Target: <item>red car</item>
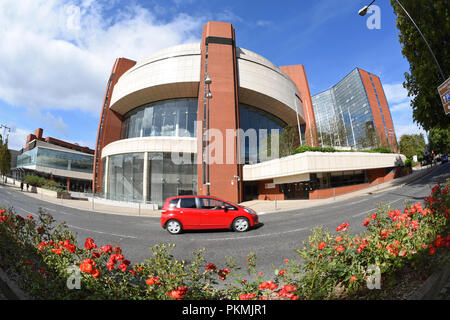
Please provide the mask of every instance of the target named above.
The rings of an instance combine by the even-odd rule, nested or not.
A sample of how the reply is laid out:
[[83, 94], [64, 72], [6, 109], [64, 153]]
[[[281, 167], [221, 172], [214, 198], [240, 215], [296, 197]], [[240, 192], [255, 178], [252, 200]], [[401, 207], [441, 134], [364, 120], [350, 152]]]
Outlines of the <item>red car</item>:
[[251, 209], [225, 201], [215, 197], [207, 196], [194, 196], [180, 196], [167, 198], [163, 206], [161, 216], [161, 226], [166, 229], [170, 234], [177, 234], [184, 230], [203, 229], [221, 229], [230, 228], [235, 231], [244, 232], [258, 223], [258, 217], [255, 211]]

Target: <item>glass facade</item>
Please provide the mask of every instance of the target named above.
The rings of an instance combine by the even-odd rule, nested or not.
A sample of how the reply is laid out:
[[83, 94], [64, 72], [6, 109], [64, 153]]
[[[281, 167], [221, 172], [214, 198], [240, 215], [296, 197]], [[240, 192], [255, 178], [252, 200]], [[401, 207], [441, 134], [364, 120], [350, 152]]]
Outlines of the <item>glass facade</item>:
[[[197, 189], [197, 166], [194, 161], [195, 154], [191, 154], [191, 160], [187, 163], [175, 164], [171, 157], [171, 153], [166, 153], [150, 152], [148, 155], [147, 173], [144, 169], [145, 153], [126, 154], [110, 156], [108, 162], [107, 193], [105, 196], [109, 199], [123, 201], [142, 201], [146, 198], [148, 202], [157, 204], [161, 206], [166, 198], [171, 196], [195, 194]], [[143, 186], [146, 175], [148, 184], [147, 187], [147, 194], [144, 198], [144, 190]]]
[[39, 147], [37, 147], [20, 155], [17, 157], [17, 167], [21, 167], [31, 165], [35, 165], [59, 169], [89, 173], [92, 173], [93, 167], [93, 156], [67, 152]]
[[135, 154], [128, 154], [112, 156], [109, 158], [108, 173], [108, 193], [107, 197], [114, 200], [126, 201], [141, 200], [143, 199], [144, 153], [137, 153]]
[[252, 138], [251, 132], [246, 132], [249, 133], [242, 138], [240, 146], [241, 150], [241, 163], [247, 164], [258, 163], [265, 160], [270, 160], [260, 154], [267, 151], [267, 148], [264, 144], [266, 140], [261, 134], [260, 130], [266, 130], [267, 136], [273, 133], [272, 130], [276, 130], [280, 134], [283, 127], [287, 125], [284, 121], [265, 111], [245, 104], [239, 104], [240, 122], [240, 126], [244, 133], [249, 129], [254, 129], [256, 134], [256, 139]]
[[319, 142], [321, 146], [340, 146], [362, 148], [368, 147], [374, 144], [374, 139], [376, 136], [373, 116], [365, 89], [358, 69], [355, 69], [331, 89], [316, 95], [312, 96], [313, 106], [317, 122]]
[[195, 122], [197, 119], [197, 110], [198, 100], [195, 98], [184, 98], [178, 99], [165, 100], [147, 104], [137, 108], [127, 113], [122, 124], [121, 139], [152, 136], [181, 136], [196, 137]]

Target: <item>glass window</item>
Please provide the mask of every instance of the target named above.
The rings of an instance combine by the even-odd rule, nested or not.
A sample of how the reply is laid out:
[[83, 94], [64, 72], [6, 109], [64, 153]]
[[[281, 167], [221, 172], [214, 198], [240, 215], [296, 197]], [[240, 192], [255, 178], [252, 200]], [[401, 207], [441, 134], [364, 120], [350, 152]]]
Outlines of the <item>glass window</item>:
[[181, 198], [180, 201], [180, 205], [179, 203], [180, 208], [197, 208], [195, 200], [195, 198]]
[[219, 210], [223, 207], [221, 206], [226, 206], [226, 203], [222, 201], [216, 199], [208, 198], [199, 198], [200, 202], [200, 205], [202, 209]]
[[155, 102], [141, 106], [129, 112], [125, 115], [121, 130], [121, 139], [151, 136], [186, 136], [195, 137], [196, 133], [195, 126], [195, 122], [197, 119], [197, 108], [198, 100], [195, 98], [185, 98], [181, 99], [173, 99]]
[[173, 208], [178, 206], [178, 203], [180, 199], [171, 199], [169, 202], [169, 208]]
[[[240, 127], [244, 132], [244, 136], [241, 136], [241, 143], [240, 143], [242, 162], [246, 163], [261, 162], [261, 161], [270, 160], [270, 154], [265, 157], [261, 157], [262, 154], [267, 155], [267, 150], [260, 150], [260, 144], [267, 145], [261, 140], [270, 138], [272, 131], [270, 130], [277, 130], [280, 135], [282, 128], [287, 125], [284, 121], [263, 110], [244, 104], [239, 104], [240, 122]], [[253, 141], [251, 131], [255, 129], [256, 137], [256, 146], [252, 145]], [[262, 137], [260, 130], [266, 130], [266, 137]]]

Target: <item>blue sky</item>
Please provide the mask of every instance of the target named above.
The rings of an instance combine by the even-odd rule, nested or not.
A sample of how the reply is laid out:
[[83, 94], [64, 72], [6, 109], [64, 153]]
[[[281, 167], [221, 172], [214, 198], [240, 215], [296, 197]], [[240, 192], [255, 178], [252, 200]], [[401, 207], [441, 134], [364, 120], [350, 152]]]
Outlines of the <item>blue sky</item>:
[[357, 11], [371, 1], [365, 0], [267, 1], [245, 0], [238, 1], [196, 0], [135, 1], [115, 0], [105, 1], [77, 0], [1, 0], [0, 5], [0, 106], [0, 123], [10, 127], [10, 148], [19, 149], [24, 146], [26, 135], [41, 127], [45, 135], [94, 148], [101, 106], [107, 80], [115, 58], [122, 57], [138, 60], [171, 45], [200, 41], [202, 26], [209, 20], [227, 21], [235, 25], [237, 45], [260, 54], [278, 66], [300, 64], [305, 66], [312, 95], [331, 87], [357, 66], [380, 77], [390, 106], [397, 135], [422, 132], [413, 122], [406, 90], [401, 86], [410, 64], [402, 57], [393, 11], [388, 0], [378, 0], [374, 3], [380, 7], [380, 29], [368, 29], [367, 22], [375, 13], [360, 18]]

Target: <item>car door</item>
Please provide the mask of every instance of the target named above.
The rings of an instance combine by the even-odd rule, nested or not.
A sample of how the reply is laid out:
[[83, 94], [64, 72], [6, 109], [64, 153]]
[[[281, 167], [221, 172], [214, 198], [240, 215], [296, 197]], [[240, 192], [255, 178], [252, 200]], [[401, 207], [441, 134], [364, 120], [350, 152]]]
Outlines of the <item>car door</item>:
[[195, 197], [184, 197], [179, 199], [181, 200], [178, 205], [179, 209], [177, 217], [178, 217], [184, 229], [191, 229], [200, 228], [201, 222], [201, 214], [197, 206]]
[[203, 228], [207, 229], [220, 228], [228, 228], [231, 223], [230, 218], [229, 220], [230, 215], [227, 210], [223, 210], [223, 206], [226, 206], [226, 203], [217, 199], [204, 197], [198, 198], [200, 206], [199, 211], [200, 209], [201, 215], [200, 222]]

